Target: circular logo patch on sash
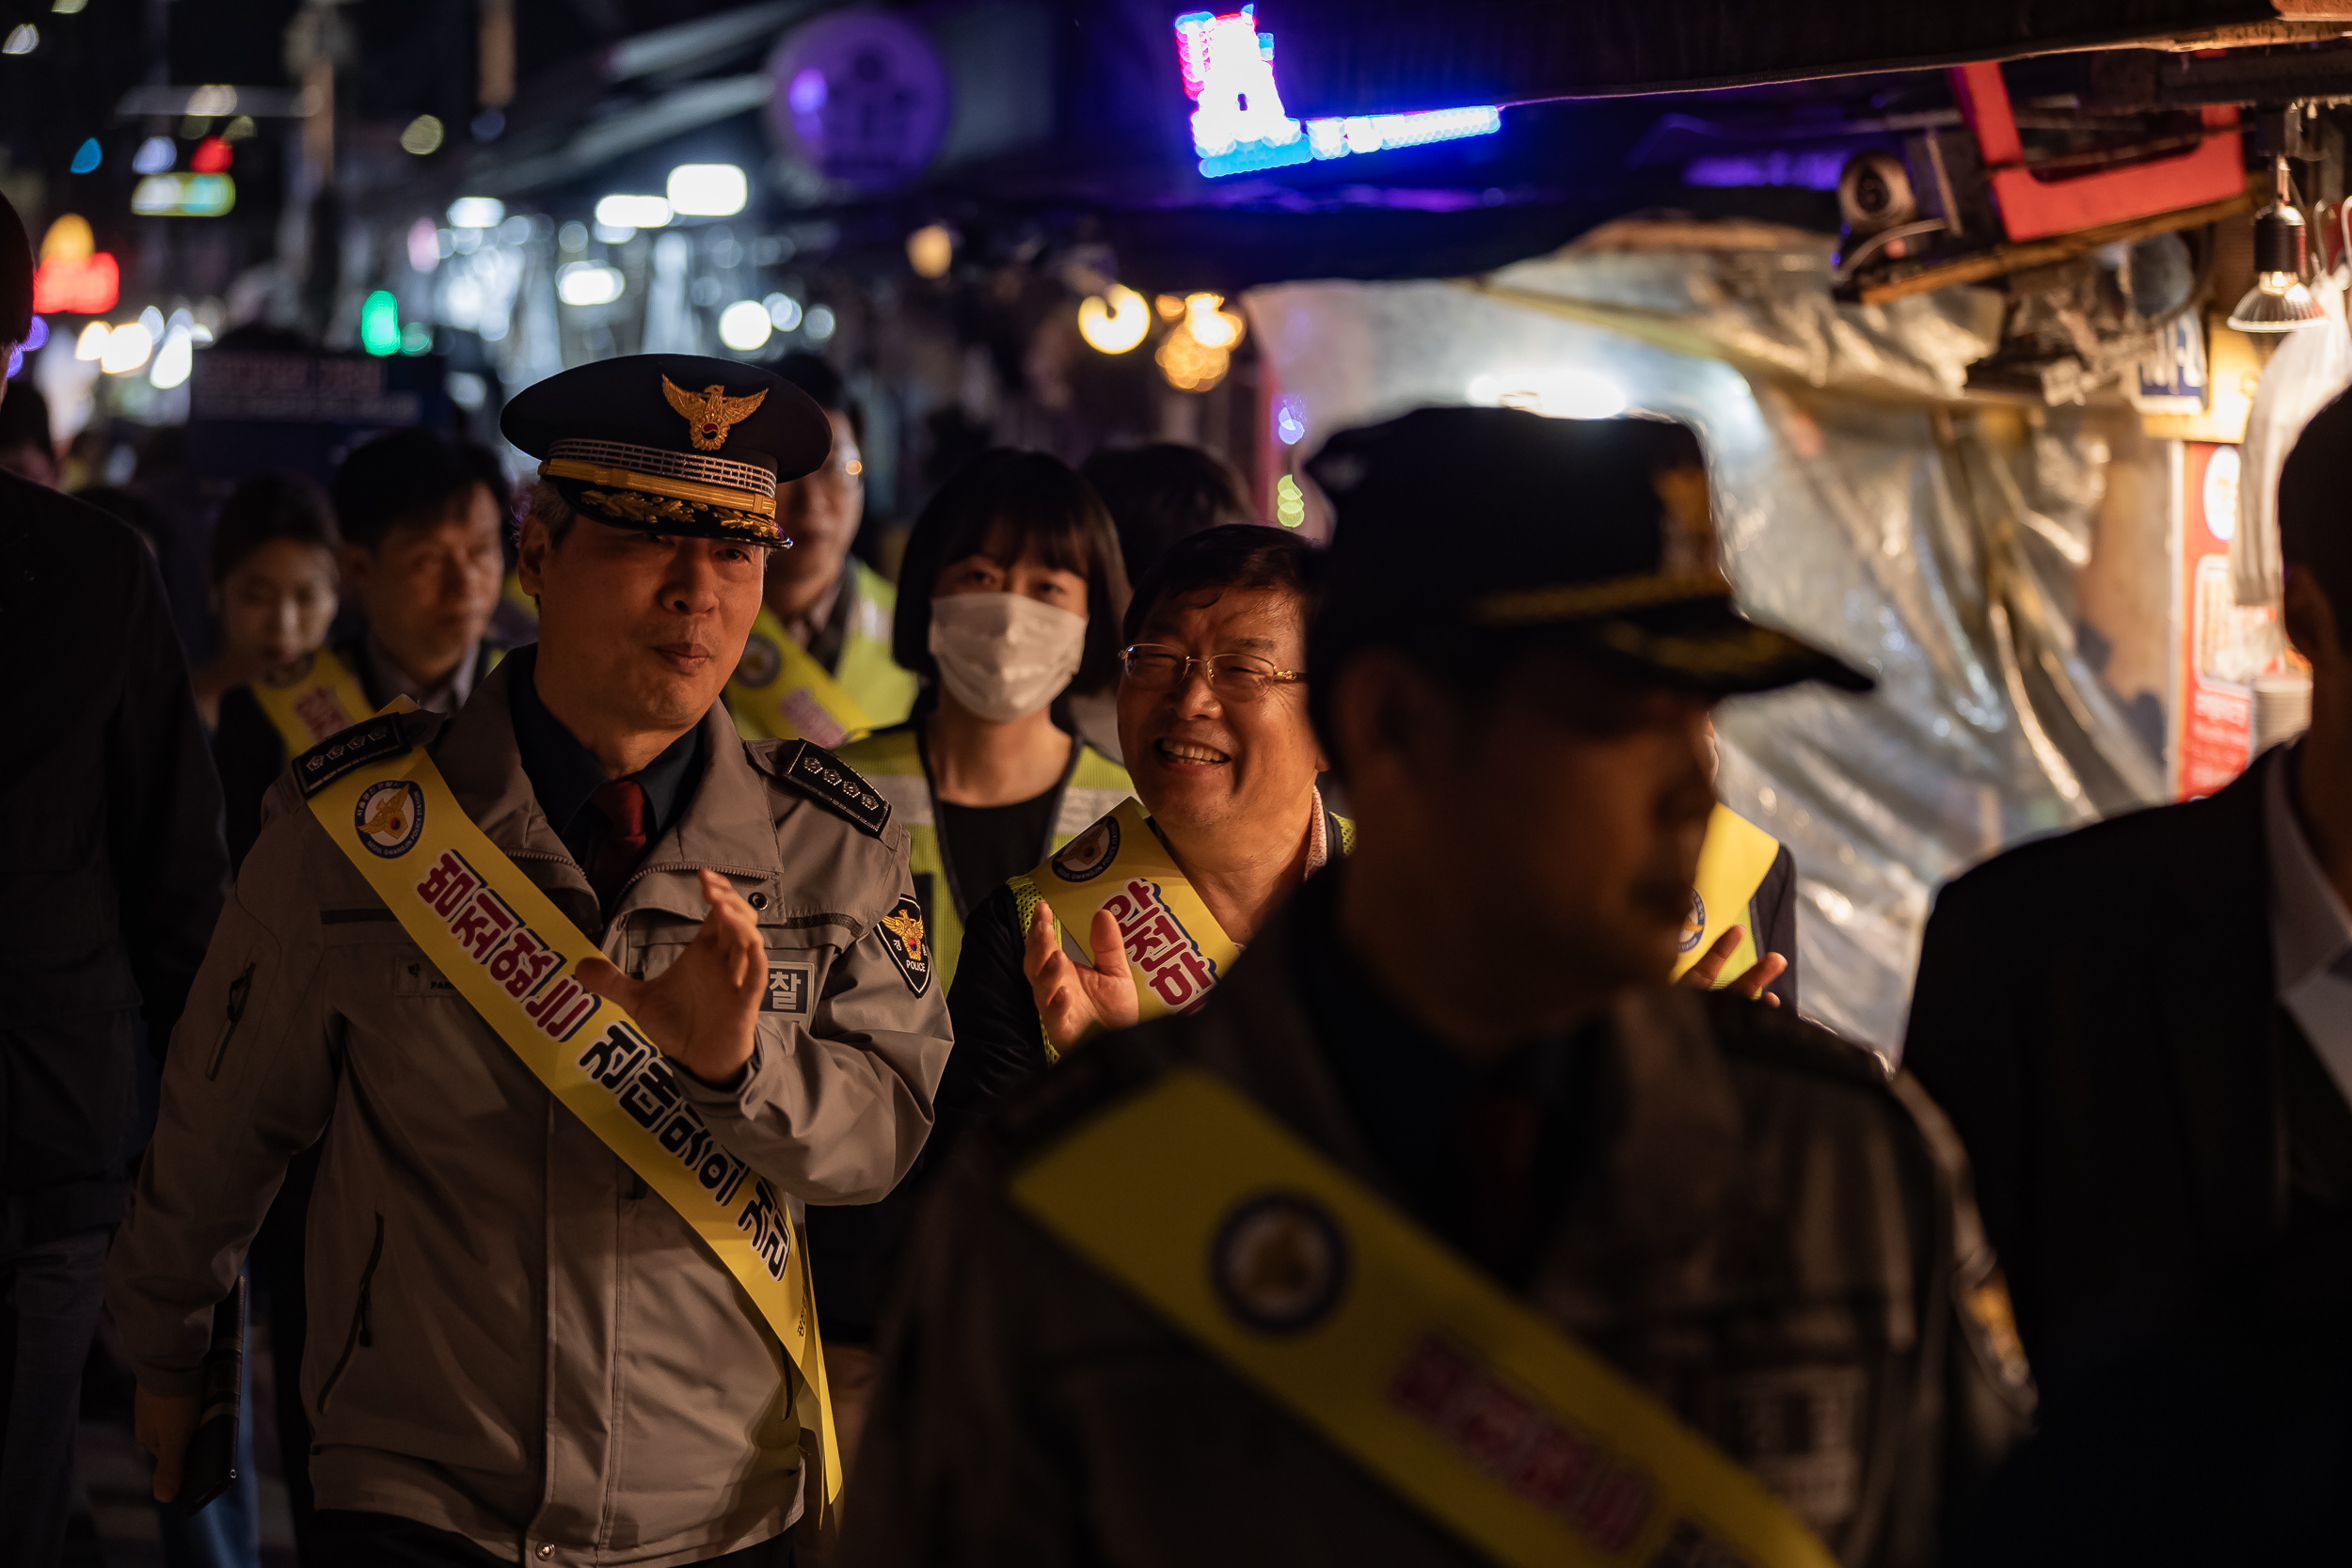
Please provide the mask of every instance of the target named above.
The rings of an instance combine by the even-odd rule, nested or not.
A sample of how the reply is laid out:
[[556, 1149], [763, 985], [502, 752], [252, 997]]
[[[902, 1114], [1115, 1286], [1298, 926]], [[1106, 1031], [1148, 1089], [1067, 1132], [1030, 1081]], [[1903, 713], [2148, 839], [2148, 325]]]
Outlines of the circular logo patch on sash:
[[1316, 1201], [1296, 1193], [1275, 1192], [1253, 1197], [1237, 1206], [1219, 1227], [1211, 1251], [1212, 1281], [1221, 1300], [1238, 1320], [1265, 1333], [1298, 1333], [1323, 1321], [1338, 1303], [1347, 1281], [1349, 1259], [1343, 1236], [1332, 1217]]
[[749, 688], [764, 687], [775, 678], [781, 668], [782, 658], [780, 651], [774, 642], [763, 634], [753, 633], [748, 639], [734, 679]]
[[404, 780], [384, 780], [370, 785], [359, 795], [355, 810], [355, 822], [361, 844], [373, 853], [384, 858], [398, 858], [413, 848], [421, 834], [424, 805], [422, 791], [415, 783]]
[[1697, 947], [1705, 933], [1707, 922], [1706, 907], [1702, 898], [1694, 889], [1692, 897], [1692, 906], [1679, 937], [1678, 951], [1688, 954]]
[[279, 669], [263, 672], [260, 678], [262, 683], [274, 689], [286, 689], [298, 685], [309, 676], [317, 662], [314, 651], [299, 657], [293, 662]]
[[1120, 840], [1120, 827], [1115, 818], [1106, 817], [1083, 832], [1052, 858], [1050, 863], [1055, 875], [1062, 880], [1076, 883], [1091, 879], [1109, 867], [1118, 855]]

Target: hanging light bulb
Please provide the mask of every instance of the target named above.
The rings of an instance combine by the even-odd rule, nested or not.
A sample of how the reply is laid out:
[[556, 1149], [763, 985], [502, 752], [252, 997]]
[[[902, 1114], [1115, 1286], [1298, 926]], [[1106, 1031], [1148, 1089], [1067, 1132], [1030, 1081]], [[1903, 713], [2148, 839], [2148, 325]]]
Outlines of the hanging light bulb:
[[2277, 191], [2273, 202], [2256, 214], [2254, 240], [2256, 284], [2240, 299], [2228, 319], [2229, 327], [2250, 333], [2282, 333], [2319, 324], [2326, 319], [2324, 309], [2302, 281], [2309, 249], [2306, 221], [2292, 203], [2286, 158], [2281, 154], [2276, 158]]

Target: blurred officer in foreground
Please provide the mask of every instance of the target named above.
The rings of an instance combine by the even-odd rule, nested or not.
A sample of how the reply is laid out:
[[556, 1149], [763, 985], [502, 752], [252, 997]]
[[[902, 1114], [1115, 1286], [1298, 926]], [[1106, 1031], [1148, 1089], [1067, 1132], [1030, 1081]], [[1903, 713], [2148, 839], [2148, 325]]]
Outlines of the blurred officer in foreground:
[[457, 714], [387, 711], [303, 753], [278, 785], [200, 976], [165, 1082], [162, 1119], [111, 1269], [109, 1302], [139, 1382], [138, 1431], [166, 1499], [180, 1486], [207, 1324], [291, 1157], [325, 1140], [308, 1229], [310, 1334], [303, 1378], [321, 1534], [337, 1564], [789, 1562], [788, 1527], [838, 1484], [801, 1222], [803, 1202], [873, 1202], [898, 1181], [921, 1145], [948, 1038], [907, 870], [905, 837], [871, 788], [810, 743], [741, 742], [717, 698], [758, 606], [775, 479], [809, 472], [830, 444], [822, 415], [777, 377], [735, 362], [651, 355], [577, 368], [525, 390], [503, 412], [508, 439], [544, 461], [519, 551], [524, 584], [539, 599], [541, 640], [482, 681]]
[[[157, 568], [133, 531], [92, 507], [9, 473], [0, 477], [0, 664], [15, 673], [9, 739], [0, 752], [0, 1562], [47, 1567], [62, 1551], [82, 1369], [98, 1323], [108, 1235], [124, 1212], [140, 1135], [135, 1117], [140, 1028], [158, 1050], [178, 1019], [219, 910], [226, 869], [218, 793]], [[29, 330], [30, 249], [13, 209], [0, 198], [0, 364]]]
[[804, 736], [827, 747], [906, 720], [917, 697], [917, 678], [891, 657], [896, 592], [888, 580], [850, 552], [864, 517], [864, 471], [858, 417], [837, 372], [818, 356], [794, 352], [779, 363], [778, 372], [824, 409], [834, 444], [823, 465], [811, 474], [778, 485], [777, 523], [788, 544], [769, 571], [762, 608], [726, 695], [739, 728], [747, 738]]
[[2010, 1480], [1976, 1560], [2001, 1562], [2318, 1560], [2341, 1558], [2352, 1532], [2352, 397], [2315, 414], [2282, 467], [2278, 496], [2287, 637], [2312, 665], [2312, 727], [2212, 798], [2138, 813], [2004, 854], [1942, 891], [1925, 938], [1904, 1060], [1948, 1111], [1976, 1167], [1986, 1223], [2014, 1283], [2018, 1327], [2043, 1387], [2044, 1432]]
[[357, 449], [339, 466], [332, 490], [342, 586], [359, 607], [361, 629], [222, 697], [215, 746], [226, 799], [231, 863], [241, 863], [260, 829], [260, 800], [290, 759], [400, 695], [435, 713], [456, 712], [503, 652], [484, 639], [499, 598], [505, 511], [466, 451], [432, 432], [412, 428], [382, 436]]
[[[1667, 986], [1711, 798], [1701, 747], [1713, 698], [1816, 677], [1855, 690], [1870, 682], [1832, 657], [1739, 617], [1717, 564], [1699, 445], [1684, 427], [1647, 420], [1554, 421], [1514, 410], [1433, 409], [1335, 437], [1310, 467], [1338, 509], [1331, 579], [1309, 641], [1310, 697], [1324, 744], [1359, 813], [1357, 845], [1286, 904], [1200, 1009], [1089, 1045], [955, 1151], [914, 1243], [845, 1545], [852, 1562], [1080, 1563], [1830, 1562], [1931, 1561], [1943, 1505], [2009, 1443], [2023, 1417], [2025, 1368], [1998, 1344], [1997, 1277], [1979, 1238], [1963, 1167], [1931, 1104], [1866, 1053], [1744, 997]], [[1431, 528], [1476, 531], [1441, 553], [1422, 546]]]

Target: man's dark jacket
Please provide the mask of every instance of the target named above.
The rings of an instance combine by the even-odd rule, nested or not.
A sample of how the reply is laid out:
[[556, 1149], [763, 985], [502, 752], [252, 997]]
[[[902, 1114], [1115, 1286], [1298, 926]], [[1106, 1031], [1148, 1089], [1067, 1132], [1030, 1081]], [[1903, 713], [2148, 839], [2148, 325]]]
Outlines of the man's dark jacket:
[[[2236, 1494], [2228, 1516], [2301, 1529], [2300, 1501], [2323, 1496], [2283, 1479], [2294, 1465], [2345, 1451], [2346, 1334], [2323, 1304], [2346, 1301], [2345, 1198], [2352, 1198], [2352, 1111], [2277, 1002], [2264, 816], [2264, 770], [2289, 761], [2281, 748], [2212, 799], [2141, 812], [2003, 854], [1944, 890], [1927, 931], [1903, 1061], [1945, 1110], [1968, 1149], [1983, 1220], [2010, 1283], [2021, 1336], [2040, 1383], [2046, 1433], [2032, 1490], [2047, 1509], [2027, 1536], [2064, 1556], [2046, 1521], [2115, 1522], [2087, 1499], [2111, 1486], [2120, 1512], [2169, 1496], [2167, 1506], [2140, 1512], [2155, 1552], [2251, 1549], [2243, 1533], [2205, 1542], [2197, 1499]], [[2324, 1491], [2352, 1498], [2352, 1479], [2338, 1474]], [[2275, 1505], [2238, 1489], [2287, 1487]], [[2246, 1475], [2233, 1482], [2214, 1466], [2242, 1460]]]
[[112, 1224], [121, 1216], [135, 1136], [136, 1020], [160, 1049], [179, 1016], [220, 909], [226, 870], [220, 796], [160, 578], [145, 546], [128, 527], [82, 501], [0, 472], [0, 667], [10, 671], [18, 717], [0, 753], [0, 991], [8, 1004], [0, 1024], [0, 1184], [6, 1188], [0, 1242], [28, 1243]]

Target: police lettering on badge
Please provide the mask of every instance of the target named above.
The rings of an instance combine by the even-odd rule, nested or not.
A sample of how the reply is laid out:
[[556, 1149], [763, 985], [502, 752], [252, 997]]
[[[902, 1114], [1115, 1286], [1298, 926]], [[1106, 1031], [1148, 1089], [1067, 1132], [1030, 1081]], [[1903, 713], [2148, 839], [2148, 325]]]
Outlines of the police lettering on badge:
[[878, 922], [877, 928], [883, 938], [883, 943], [915, 997], [926, 994], [933, 974], [933, 957], [924, 926], [920, 907], [913, 896], [902, 896], [891, 911]]
[[760, 1011], [805, 1016], [809, 1011], [809, 997], [812, 971], [808, 966], [770, 964], [767, 973], [767, 984]]

